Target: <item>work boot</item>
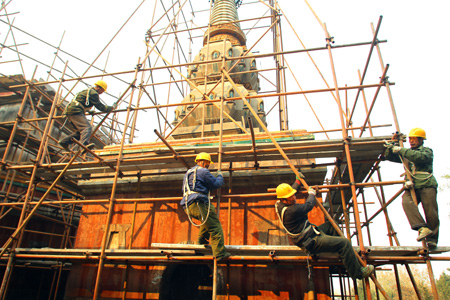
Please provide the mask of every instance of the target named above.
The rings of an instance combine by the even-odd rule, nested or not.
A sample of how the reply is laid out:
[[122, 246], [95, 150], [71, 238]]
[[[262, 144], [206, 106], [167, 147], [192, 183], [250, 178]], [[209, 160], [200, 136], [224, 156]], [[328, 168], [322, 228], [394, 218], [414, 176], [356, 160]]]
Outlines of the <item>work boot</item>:
[[68, 144], [64, 143], [60, 141], [58, 143], [62, 148], [68, 152], [72, 152], [71, 151]]
[[437, 247], [437, 243], [433, 241], [427, 241], [427, 245], [429, 250], [435, 250]]
[[217, 257], [217, 260], [218, 262], [227, 260], [231, 255], [229, 252], [225, 252], [225, 254], [221, 256]]
[[432, 231], [426, 227], [422, 227], [418, 230], [419, 234], [417, 238], [418, 243], [419, 242], [426, 238], [427, 237], [432, 234]]
[[369, 264], [365, 267], [361, 267], [361, 273], [362, 278], [366, 278], [370, 276], [373, 272], [374, 270], [374, 266]]

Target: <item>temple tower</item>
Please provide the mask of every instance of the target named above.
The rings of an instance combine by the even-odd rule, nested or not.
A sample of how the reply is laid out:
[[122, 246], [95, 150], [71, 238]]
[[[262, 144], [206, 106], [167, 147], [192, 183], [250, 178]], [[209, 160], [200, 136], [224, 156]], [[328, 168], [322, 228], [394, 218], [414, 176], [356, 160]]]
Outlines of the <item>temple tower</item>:
[[[224, 84], [217, 84], [222, 78], [222, 66], [229, 72], [240, 93], [245, 97], [258, 95], [259, 87], [259, 82], [255, 59], [253, 54], [247, 51], [245, 34], [240, 27], [237, 8], [241, 1], [225, 0], [216, 0], [213, 4], [210, 25], [203, 38], [203, 47], [195, 57], [193, 62], [198, 64], [191, 65], [188, 70], [188, 78], [191, 82], [191, 91], [183, 100], [187, 105], [178, 107], [175, 111], [174, 125], [182, 122], [171, 136], [176, 139], [182, 139], [202, 136], [202, 126], [203, 128], [203, 136], [219, 136], [220, 112], [220, 104], [207, 103], [199, 105], [193, 112], [195, 105], [189, 102], [224, 98], [224, 112], [231, 116], [235, 122], [224, 116], [223, 131], [225, 135], [238, 134], [243, 132], [238, 123], [244, 128], [249, 128], [248, 117], [252, 119], [256, 132], [260, 130], [258, 123], [244, 104], [239, 98], [239, 94], [226, 78]], [[250, 98], [249, 101], [253, 109], [258, 112], [258, 116], [265, 122], [264, 101], [260, 98]], [[188, 113], [188, 118], [183, 120]], [[225, 65], [222, 64], [225, 57]]]

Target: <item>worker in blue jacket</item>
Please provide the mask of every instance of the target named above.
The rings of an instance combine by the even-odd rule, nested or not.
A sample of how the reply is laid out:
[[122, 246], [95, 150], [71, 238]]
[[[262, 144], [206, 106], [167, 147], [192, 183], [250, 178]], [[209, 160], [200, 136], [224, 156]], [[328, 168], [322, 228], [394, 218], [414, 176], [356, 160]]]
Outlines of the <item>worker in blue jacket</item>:
[[[433, 174], [433, 150], [423, 145], [426, 135], [425, 131], [421, 128], [413, 128], [408, 135], [411, 148], [403, 148], [398, 145], [399, 135], [395, 133], [390, 142], [386, 144], [385, 158], [388, 160], [401, 163], [403, 159], [407, 159], [409, 163], [409, 170], [405, 169], [410, 175], [413, 181], [406, 180], [405, 187], [406, 189], [402, 197], [402, 202], [403, 208], [412, 229], [418, 231], [417, 242], [426, 239], [428, 248], [435, 249], [437, 246], [439, 234], [439, 219], [437, 197], [437, 190], [438, 184]], [[414, 189], [418, 204], [422, 203], [422, 205], [425, 215], [425, 221], [420, 213], [418, 207], [414, 202], [411, 193], [411, 189]]]
[[213, 255], [218, 261], [227, 259], [230, 255], [226, 250], [224, 246], [224, 239], [223, 230], [219, 219], [216, 213], [214, 205], [211, 202], [210, 192], [221, 187], [224, 183], [223, 177], [220, 171], [217, 177], [213, 176], [208, 169], [212, 162], [209, 153], [202, 152], [197, 155], [195, 161], [197, 165], [188, 170], [184, 177], [183, 184], [183, 197], [180, 203], [193, 225], [191, 218], [195, 218], [201, 222], [199, 226], [198, 244], [211, 244]]

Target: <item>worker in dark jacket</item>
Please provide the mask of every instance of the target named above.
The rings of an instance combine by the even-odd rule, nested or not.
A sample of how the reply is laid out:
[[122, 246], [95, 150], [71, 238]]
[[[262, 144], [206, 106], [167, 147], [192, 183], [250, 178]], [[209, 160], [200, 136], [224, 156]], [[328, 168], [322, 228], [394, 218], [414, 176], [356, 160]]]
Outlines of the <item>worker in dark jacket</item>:
[[92, 133], [92, 128], [84, 113], [91, 111], [89, 110], [94, 106], [99, 110], [103, 112], [110, 112], [114, 108], [111, 106], [103, 105], [100, 101], [99, 95], [106, 91], [107, 85], [105, 81], [101, 80], [96, 82], [94, 87], [79, 92], [71, 102], [67, 106], [64, 112], [68, 119], [76, 129], [77, 131], [59, 141], [59, 145], [63, 147], [66, 151], [70, 151], [69, 146], [72, 142], [72, 138], [78, 139], [80, 143], [86, 146], [90, 149], [94, 148], [94, 144], [88, 144]]
[[294, 188], [300, 187], [298, 179], [292, 187], [286, 183], [279, 184], [276, 190], [278, 200], [275, 206], [276, 212], [283, 226], [291, 240], [294, 244], [304, 249], [311, 254], [317, 254], [323, 252], [338, 253], [342, 260], [350, 276], [354, 279], [360, 279], [369, 277], [374, 270], [374, 265], [361, 266], [352, 247], [351, 241], [344, 237], [339, 236], [329, 221], [319, 226], [309, 223], [308, 214], [316, 204], [316, 190], [310, 187], [308, 190], [308, 197], [305, 203], [301, 204], [297, 203], [295, 193], [298, 191]]
[[[437, 198], [437, 190], [438, 184], [433, 174], [433, 152], [431, 148], [425, 147], [423, 145], [426, 135], [425, 131], [420, 128], [413, 128], [409, 134], [410, 149], [401, 147], [397, 145], [399, 138], [398, 134], [393, 135], [390, 143], [386, 144], [385, 158], [388, 160], [401, 163], [405, 157], [409, 162], [409, 170], [406, 170], [412, 178], [412, 182], [407, 179], [405, 183], [405, 191], [402, 197], [403, 208], [410, 224], [411, 228], [418, 231], [417, 242], [426, 239], [429, 249], [436, 249], [439, 235], [439, 220]], [[414, 202], [411, 193], [411, 189], [414, 189], [418, 204], [421, 203], [425, 214], [426, 222], [419, 211], [418, 207]]]
[[219, 219], [215, 211], [215, 207], [210, 201], [210, 192], [221, 187], [225, 183], [221, 171], [217, 177], [213, 176], [208, 169], [212, 162], [209, 153], [202, 152], [197, 155], [195, 161], [197, 165], [187, 171], [184, 177], [183, 184], [183, 197], [180, 203], [191, 221], [192, 217], [202, 222], [199, 226], [198, 244], [211, 244], [213, 255], [218, 261], [226, 259], [231, 255], [226, 250], [224, 246], [224, 239], [223, 230]]

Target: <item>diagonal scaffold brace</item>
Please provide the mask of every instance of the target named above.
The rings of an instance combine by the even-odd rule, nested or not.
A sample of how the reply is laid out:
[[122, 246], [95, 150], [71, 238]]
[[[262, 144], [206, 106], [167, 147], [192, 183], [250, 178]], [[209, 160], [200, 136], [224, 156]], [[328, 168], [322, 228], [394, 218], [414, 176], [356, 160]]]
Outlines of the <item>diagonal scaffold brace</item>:
[[[276, 140], [272, 136], [262, 120], [258, 116], [256, 112], [245, 97], [240, 91], [226, 70], [223, 67], [222, 71], [225, 75], [234, 88], [238, 93], [240, 97], [251, 112], [260, 125], [266, 133], [292, 170], [305, 188], [308, 190], [309, 186], [303, 178], [303, 174], [296, 169], [287, 156], [281, 147]], [[339, 227], [330, 215], [319, 201], [316, 201], [317, 204], [333, 227], [340, 236], [345, 237], [343, 233]], [[391, 299], [381, 286], [374, 274], [371, 274], [370, 277], [376, 286], [381, 292], [386, 299], [391, 300]], [[368, 265], [366, 263], [355, 250], [354, 250], [359, 262], [364, 266]]]
[[38, 202], [30, 212], [27, 217], [22, 223], [14, 232], [3, 246], [0, 254], [0, 258], [5, 254], [12, 242], [16, 240], [18, 236], [22, 231], [33, 216], [34, 214], [43, 202], [59, 181], [64, 175], [65, 173], [80, 154], [82, 150], [81, 147], [74, 155], [57, 177], [41, 198]]

